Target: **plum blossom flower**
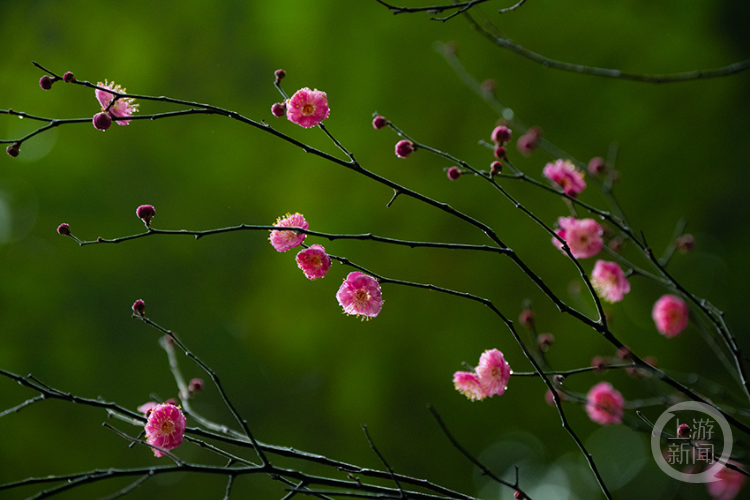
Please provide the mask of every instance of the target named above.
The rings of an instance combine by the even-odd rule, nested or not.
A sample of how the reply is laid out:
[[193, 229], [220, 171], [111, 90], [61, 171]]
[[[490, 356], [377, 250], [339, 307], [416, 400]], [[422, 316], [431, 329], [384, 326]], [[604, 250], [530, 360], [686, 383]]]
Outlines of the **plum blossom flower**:
[[459, 371], [454, 373], [453, 380], [455, 388], [471, 400], [480, 400], [489, 397], [502, 395], [505, 391], [512, 372], [511, 368], [500, 351], [496, 349], [485, 350], [480, 357], [479, 363], [473, 372]]
[[312, 90], [306, 87], [299, 90], [290, 98], [286, 102], [286, 115], [288, 120], [305, 128], [309, 128], [319, 124], [328, 117], [330, 112], [326, 93], [322, 91]]
[[612, 303], [621, 301], [625, 293], [629, 293], [630, 286], [621, 268], [617, 263], [601, 260], [597, 260], [592, 273], [591, 283], [601, 298], [606, 301]]
[[383, 301], [380, 286], [376, 279], [360, 272], [353, 272], [348, 274], [338, 291], [336, 295], [337, 300], [344, 310], [347, 315], [361, 315], [368, 318], [377, 316], [382, 309]]
[[707, 483], [708, 492], [713, 500], [732, 500], [736, 498], [747, 479], [746, 476], [739, 472], [724, 466], [718, 471], [716, 476], [720, 480]]
[[585, 408], [588, 415], [591, 420], [602, 425], [618, 424], [622, 422], [623, 410], [625, 401], [620, 392], [615, 389], [607, 382], [600, 382], [590, 389], [587, 395], [587, 400]]
[[480, 357], [479, 363], [475, 371], [485, 391], [488, 396], [501, 395], [505, 392], [509, 380], [511, 375], [511, 368], [500, 351], [496, 349], [485, 350]]
[[[301, 245], [306, 238], [306, 234], [298, 234], [290, 230], [286, 231], [278, 230], [272, 230], [269, 239], [273, 247], [279, 252], [284, 252], [290, 249]], [[279, 217], [274, 225], [277, 227], [298, 227], [304, 229], [308, 229], [309, 225], [302, 214], [297, 213], [293, 214], [287, 213], [285, 217]]]
[[586, 188], [586, 184], [584, 180], [584, 174], [575, 167], [571, 161], [559, 159], [552, 163], [548, 163], [543, 170], [543, 175], [555, 183], [562, 187], [564, 192], [571, 197], [575, 197]]
[[[180, 445], [182, 441], [186, 426], [186, 421], [182, 412], [179, 407], [172, 404], [160, 404], [152, 408], [145, 426], [146, 439], [149, 444], [165, 450], [170, 450]], [[160, 457], [165, 454], [159, 450], [153, 447], [154, 456]]]
[[676, 296], [667, 294], [662, 296], [654, 305], [652, 312], [652, 317], [659, 332], [669, 338], [676, 336], [686, 328], [688, 321], [688, 308], [684, 301], [680, 298]]
[[302, 270], [308, 279], [313, 280], [325, 277], [331, 266], [331, 258], [327, 255], [323, 246], [315, 244], [301, 251], [296, 256], [297, 266]]
[[[562, 217], [557, 220], [559, 228], [554, 232], [567, 242], [572, 254], [576, 258], [588, 258], [597, 254], [601, 249], [603, 242], [602, 238], [603, 230], [601, 226], [593, 219], [576, 219], [573, 217]], [[562, 244], [555, 238], [552, 239], [553, 244], [562, 250]]]
[[[99, 89], [95, 89], [95, 95], [101, 106], [103, 112], [108, 112], [112, 117], [123, 118], [131, 117], [138, 109], [139, 104], [134, 104], [134, 98], [120, 98], [111, 104], [115, 97], [112, 93]], [[105, 83], [98, 82], [97, 85], [111, 90], [118, 93], [126, 93], [126, 89], [112, 82], [105, 81]], [[115, 122], [119, 125], [128, 125], [131, 120], [119, 120]]]
[[472, 401], [484, 399], [487, 395], [477, 375], [474, 372], [458, 371], [454, 373], [453, 379], [454, 387], [462, 394]]

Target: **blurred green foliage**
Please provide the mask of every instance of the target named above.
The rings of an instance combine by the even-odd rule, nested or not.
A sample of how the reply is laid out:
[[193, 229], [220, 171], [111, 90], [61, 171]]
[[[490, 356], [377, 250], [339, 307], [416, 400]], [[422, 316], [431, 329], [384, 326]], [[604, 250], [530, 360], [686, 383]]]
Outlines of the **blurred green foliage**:
[[[395, 470], [488, 498], [510, 497], [481, 476], [450, 446], [424, 407], [432, 403], [464, 446], [509, 480], [518, 464], [523, 485], [547, 483], [539, 498], [594, 498], [598, 491], [538, 379], [512, 379], [504, 397], [471, 404], [452, 388], [451, 374], [489, 348], [500, 348], [516, 371], [531, 370], [505, 328], [489, 311], [472, 302], [404, 287], [384, 286], [385, 309], [368, 323], [342, 315], [333, 295], [348, 270], [336, 265], [326, 279], [309, 283], [295, 265], [292, 253], [276, 254], [262, 232], [239, 232], [200, 239], [165, 237], [81, 248], [54, 232], [63, 221], [82, 239], [123, 236], [143, 231], [134, 209], [145, 202], [156, 206], [155, 227], [203, 229], [242, 224], [267, 224], [288, 211], [304, 213], [314, 231], [372, 233], [396, 238], [488, 244], [481, 232], [403, 196], [387, 209], [390, 190], [252, 128], [224, 118], [196, 116], [115, 126], [103, 134], [88, 124], [61, 127], [25, 143], [18, 158], [0, 158], [0, 367], [22, 374], [30, 373], [60, 389], [134, 408], [153, 397], [172, 398], [177, 393], [155, 331], [130, 318], [130, 304], [142, 297], [152, 320], [172, 330], [217, 372], [258, 439], [380, 469], [359, 427], [363, 422]], [[477, 141], [487, 139], [498, 117], [456, 77], [433, 43], [451, 41], [470, 74], [496, 80], [498, 98], [526, 124], [540, 126], [549, 140], [583, 162], [619, 145], [617, 196], [633, 226], [660, 254], [682, 216], [698, 242], [694, 254], [674, 257], [672, 271], [689, 289], [725, 311], [742, 347], [748, 348], [742, 312], [746, 306], [748, 219], [746, 144], [750, 144], [750, 74], [668, 85], [649, 85], [553, 71], [492, 46], [459, 17], [442, 24], [423, 14], [393, 16], [373, 0], [173, 2], [0, 2], [0, 108], [62, 118], [91, 116], [99, 110], [92, 91], [60, 82], [44, 93], [31, 60], [89, 81], [115, 80], [133, 93], [170, 96], [229, 108], [333, 154], [342, 155], [318, 129], [306, 130], [272, 116], [269, 107], [280, 99], [272, 84], [274, 69], [285, 67], [288, 92], [307, 86], [327, 91], [332, 112], [325, 125], [365, 167], [487, 222], [564, 300], [592, 315], [593, 302], [575, 291], [576, 269], [550, 244], [550, 237], [477, 179], [446, 180], [446, 161], [420, 150], [405, 160], [394, 157], [395, 134], [371, 128], [372, 113], [381, 113], [417, 139], [486, 169], [492, 154]], [[498, 19], [496, 10], [511, 2], [489, 2], [480, 9], [514, 41], [555, 59], [634, 72], [660, 73], [719, 67], [748, 57], [747, 6], [741, 2], [558, 2], [535, 0]], [[559, 370], [587, 365], [593, 356], [614, 354], [598, 335], [558, 312], [509, 260], [489, 255], [396, 247], [356, 241], [315, 242], [385, 276], [439, 285], [487, 297], [514, 319], [526, 298], [534, 302], [540, 330], [557, 336], [548, 358]], [[32, 476], [164, 463], [100, 426], [104, 413], [51, 400], [0, 419], [0, 483]], [[675, 485], [653, 467], [645, 434], [593, 425], [579, 406], [567, 404], [569, 421], [595, 452], [619, 498], [704, 498], [703, 485]], [[608, 307], [615, 333], [642, 356], [656, 355], [660, 366], [677, 374], [697, 372], [738, 392], [720, 363], [706, 354], [707, 348], [695, 326], [671, 341], [657, 334], [650, 318], [650, 306], [664, 290], [644, 279], [635, 279], [625, 302]], [[224, 479], [178, 476], [150, 481], [129, 496], [134, 499], [163, 494], [205, 498], [222, 496]], [[560, 198], [508, 181], [507, 188], [549, 225], [567, 211]], [[661, 394], [664, 386], [610, 372], [606, 376], [629, 400]], [[234, 497], [282, 498], [282, 486], [263, 477], [239, 478]], [[210, 386], [193, 404], [209, 418], [232, 421]], [[0, 379], [0, 411], [32, 397], [32, 393]], [[37, 124], [0, 114], [0, 138], [18, 138]], [[58, 498], [94, 498], [114, 492], [128, 482], [112, 482], [72, 491]], [[516, 164], [537, 179], [549, 157], [539, 152], [525, 159], [511, 151]], [[570, 389], [584, 393], [603, 376], [591, 374], [569, 379]], [[188, 460], [207, 459], [195, 446], [182, 446], [179, 455]], [[175, 109], [162, 103], [141, 102], [142, 114]], [[200, 369], [184, 359], [185, 376], [202, 376]], [[1, 498], [23, 498], [32, 490], [4, 493]], [[582, 199], [603, 206], [597, 194], [585, 193]]]

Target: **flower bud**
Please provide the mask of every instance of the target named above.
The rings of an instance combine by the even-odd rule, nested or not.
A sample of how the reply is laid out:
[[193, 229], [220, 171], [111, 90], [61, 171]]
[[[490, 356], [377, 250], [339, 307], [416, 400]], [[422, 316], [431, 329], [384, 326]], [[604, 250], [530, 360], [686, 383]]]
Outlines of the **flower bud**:
[[519, 318], [519, 323], [525, 327], [529, 329], [533, 328], [534, 324], [534, 316], [533, 311], [529, 309], [525, 309], [520, 313]]
[[283, 117], [286, 113], [286, 107], [285, 103], [281, 102], [283, 103], [275, 103], [273, 104], [271, 109], [272, 113], [275, 117]]
[[64, 235], [68, 236], [72, 233], [70, 233], [70, 228], [68, 223], [63, 223], [58, 226], [57, 231], [60, 235]]
[[502, 163], [499, 161], [493, 161], [490, 166], [490, 176], [492, 177], [497, 175], [501, 173], [502, 171]]
[[54, 80], [47, 75], [45, 75], [40, 78], [39, 83], [40, 87], [44, 90], [49, 90], [51, 89], [54, 82]]
[[278, 69], [274, 72], [275, 78], [275, 83], [278, 84], [286, 75], [286, 73], [284, 69]]
[[387, 120], [385, 117], [378, 115], [373, 119], [372, 123], [373, 127], [377, 130], [384, 128], [387, 124]]
[[145, 316], [145, 303], [142, 299], [138, 299], [133, 303], [132, 308], [133, 314], [136, 315], [143, 317]]
[[485, 92], [489, 94], [494, 94], [495, 90], [496, 90], [497, 84], [495, 80], [491, 79], [488, 79], [483, 81], [480, 85], [483, 92]]
[[554, 343], [555, 337], [550, 333], [542, 333], [537, 338], [537, 345], [541, 352], [545, 352], [548, 350], [550, 345]]
[[511, 136], [511, 130], [506, 126], [502, 125], [498, 126], [492, 131], [491, 136], [492, 141], [499, 146], [501, 146], [509, 141]]
[[188, 385], [188, 390], [191, 394], [192, 393], [198, 392], [202, 390], [204, 385], [204, 381], [202, 379], [198, 378], [194, 378], [192, 379], [191, 379]]
[[463, 174], [463, 173], [458, 167], [454, 166], [451, 167], [447, 169], [447, 177], [451, 180], [456, 180], [460, 178]]
[[10, 156], [14, 158], [18, 156], [20, 153], [20, 147], [18, 143], [14, 142], [6, 148], [6, 153]]
[[73, 73], [69, 71], [63, 75], [63, 81], [67, 83], [70, 83], [75, 82], [75, 78]]
[[606, 170], [606, 164], [604, 159], [600, 157], [593, 157], [588, 163], [587, 169], [590, 174], [595, 175], [603, 174]]
[[595, 356], [591, 361], [591, 366], [596, 372], [600, 372], [604, 370], [606, 368], [607, 364], [606, 359], [600, 356]]
[[493, 153], [496, 158], [501, 160], [503, 159], [507, 159], [507, 152], [505, 147], [500, 146], [495, 148]]
[[411, 141], [405, 140], [401, 140], [396, 144], [395, 149], [395, 154], [400, 158], [406, 158], [415, 150], [415, 146]]
[[677, 433], [679, 437], [685, 438], [690, 437], [691, 433], [691, 430], [688, 424], [683, 423], [678, 426]]
[[147, 226], [151, 226], [150, 225], [151, 218], [155, 216], [155, 208], [151, 205], [142, 205], [137, 208], [136, 213], [137, 216], [144, 221]]
[[689, 253], [693, 251], [695, 247], [695, 242], [694, 237], [690, 234], [683, 234], [675, 240], [675, 245], [677, 249], [681, 253], [685, 254]]
[[105, 131], [110, 127], [112, 123], [112, 119], [108, 112], [101, 112], [93, 116], [92, 122], [94, 127], [98, 130]]

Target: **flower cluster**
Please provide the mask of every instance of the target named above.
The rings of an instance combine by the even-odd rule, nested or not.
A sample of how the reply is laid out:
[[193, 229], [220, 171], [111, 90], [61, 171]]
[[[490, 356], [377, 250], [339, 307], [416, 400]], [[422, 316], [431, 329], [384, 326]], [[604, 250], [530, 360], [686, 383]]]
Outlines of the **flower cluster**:
[[625, 401], [620, 392], [613, 388], [611, 384], [607, 382], [600, 382], [590, 389], [587, 395], [585, 408], [588, 415], [591, 420], [602, 425], [618, 424], [622, 422], [623, 412]]
[[[383, 303], [380, 285], [376, 279], [360, 272], [351, 272], [346, 278], [336, 294], [336, 299], [347, 315], [354, 315], [366, 318], [374, 318], [380, 313]], [[314, 280], [325, 277], [331, 268], [332, 260], [322, 245], [314, 244], [302, 250], [296, 256], [297, 265], [309, 280]], [[306, 235], [296, 233], [292, 230], [272, 230], [269, 239], [274, 248], [279, 252], [283, 252], [302, 244]], [[296, 213], [278, 218], [274, 226], [279, 227], [296, 227], [308, 229], [309, 225], [302, 214]]]
[[[576, 219], [573, 217], [559, 217], [558, 222], [559, 229], [554, 232], [567, 243], [574, 258], [589, 258], [599, 253], [603, 244], [602, 236], [603, 230], [601, 226], [593, 219]], [[557, 238], [552, 239], [553, 244], [562, 250], [563, 246]]]
[[479, 363], [473, 372], [459, 371], [454, 373], [453, 379], [454, 387], [472, 401], [503, 394], [507, 387], [512, 371], [501, 351], [494, 349], [485, 351], [480, 357]]
[[580, 193], [586, 188], [586, 184], [584, 180], [584, 174], [575, 167], [570, 160], [557, 159], [554, 163], [548, 163], [543, 170], [543, 175], [561, 187], [566, 194], [572, 197], [576, 197]]
[[182, 443], [183, 437], [186, 427], [186, 421], [182, 412], [179, 407], [172, 404], [161, 404], [148, 408], [148, 418], [145, 428], [146, 439], [149, 444], [158, 448], [153, 448], [154, 455], [159, 458], [165, 454], [160, 450], [170, 450], [178, 446]]

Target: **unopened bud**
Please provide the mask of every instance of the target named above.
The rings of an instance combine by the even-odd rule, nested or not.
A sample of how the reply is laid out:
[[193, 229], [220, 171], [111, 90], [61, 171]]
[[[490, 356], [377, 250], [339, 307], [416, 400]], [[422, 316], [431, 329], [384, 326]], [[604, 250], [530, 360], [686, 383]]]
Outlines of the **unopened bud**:
[[598, 175], [604, 173], [606, 170], [606, 164], [604, 159], [600, 157], [593, 157], [589, 162], [587, 168], [589, 173], [593, 175]]
[[97, 130], [106, 131], [110, 127], [112, 123], [112, 119], [108, 112], [101, 112], [94, 115], [92, 121], [93, 125]]
[[49, 90], [51, 89], [54, 82], [54, 80], [47, 75], [45, 75], [40, 78], [39, 83], [40, 87], [44, 90]]
[[378, 115], [373, 119], [372, 123], [373, 127], [377, 130], [384, 128], [387, 124], [388, 123], [386, 118], [382, 116]]
[[151, 219], [155, 216], [155, 208], [151, 205], [142, 205], [137, 208], [136, 213], [137, 216], [144, 221], [147, 226], [150, 226]]
[[501, 173], [502, 171], [502, 163], [499, 161], [493, 161], [490, 166], [490, 176], [493, 177]]
[[511, 134], [511, 130], [507, 126], [502, 125], [498, 126], [492, 131], [491, 138], [493, 142], [500, 146], [506, 143], [510, 140]]
[[75, 81], [75, 78], [73, 73], [69, 71], [63, 75], [63, 81], [67, 83], [71, 83]]
[[519, 323], [525, 327], [529, 329], [533, 328], [534, 324], [534, 314], [532, 310], [526, 309], [521, 312], [519, 316]]
[[537, 338], [537, 346], [542, 352], [546, 352], [549, 348], [554, 342], [555, 338], [551, 333], [542, 333]]
[[675, 243], [677, 250], [684, 254], [690, 253], [694, 250], [695, 246], [695, 242], [694, 237], [690, 234], [684, 234], [677, 238]]
[[278, 84], [286, 75], [286, 73], [284, 69], [278, 69], [274, 72], [275, 78], [275, 83]]
[[70, 228], [68, 223], [62, 223], [57, 227], [57, 231], [60, 235], [64, 235], [68, 236], [72, 233], [70, 233]]
[[688, 424], [682, 424], [678, 425], [677, 433], [679, 437], [685, 438], [690, 437], [691, 433], [691, 430]]
[[415, 150], [415, 146], [411, 141], [405, 140], [401, 140], [396, 144], [395, 149], [395, 154], [400, 158], [406, 158]]
[[202, 379], [198, 378], [195, 378], [191, 379], [188, 385], [188, 391], [191, 393], [200, 392], [203, 388], [204, 382]]
[[20, 153], [20, 147], [18, 143], [14, 142], [6, 148], [6, 153], [10, 156], [14, 158], [18, 156]]
[[451, 167], [447, 169], [447, 177], [451, 180], [456, 180], [460, 178], [463, 174], [463, 173], [458, 167], [454, 166]]
[[286, 104], [282, 102], [283, 103], [275, 103], [273, 104], [271, 109], [272, 113], [275, 117], [282, 117], [285, 115], [286, 111]]
[[132, 310], [134, 314], [142, 317], [145, 316], [145, 302], [141, 299], [139, 299], [134, 302], [132, 306]]

